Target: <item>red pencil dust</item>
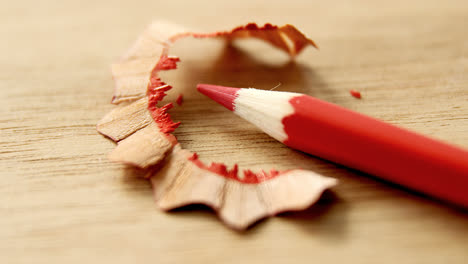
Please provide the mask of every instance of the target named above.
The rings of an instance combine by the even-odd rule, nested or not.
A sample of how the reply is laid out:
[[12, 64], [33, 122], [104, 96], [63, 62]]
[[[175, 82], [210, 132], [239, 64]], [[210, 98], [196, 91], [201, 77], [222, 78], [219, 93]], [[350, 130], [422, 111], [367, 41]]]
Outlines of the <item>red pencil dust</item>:
[[198, 84], [197, 89], [202, 93], [254, 124], [268, 134], [288, 146], [349, 167], [354, 168], [459, 205], [468, 207], [468, 152], [462, 149], [392, 125], [384, 122], [324, 101], [303, 94], [295, 93], [235, 88], [203, 84]]

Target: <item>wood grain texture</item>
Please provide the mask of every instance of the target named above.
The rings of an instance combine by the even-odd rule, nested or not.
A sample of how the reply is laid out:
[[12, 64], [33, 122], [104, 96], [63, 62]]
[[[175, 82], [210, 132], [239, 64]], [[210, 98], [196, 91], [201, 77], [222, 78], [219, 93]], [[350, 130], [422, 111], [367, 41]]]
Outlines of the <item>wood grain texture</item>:
[[[247, 263], [321, 262], [326, 263], [465, 263], [468, 256], [468, 214], [363, 174], [290, 150], [193, 90], [198, 82], [269, 89], [281, 83], [277, 90], [302, 92], [452, 143], [468, 149], [468, 37], [466, 33], [467, 1], [286, 1], [273, 1], [268, 6], [260, 1], [236, 1], [210, 3], [206, 1], [118, 1], [83, 1], [8, 1], [0, 11], [0, 26], [2, 59], [0, 65], [0, 238], [0, 263], [182, 263], [242, 262]], [[202, 160], [240, 164], [241, 168], [310, 169], [341, 180], [334, 193], [306, 212], [289, 214], [264, 221], [244, 233], [237, 233], [224, 227], [212, 213], [189, 209], [167, 214], [156, 210], [149, 182], [138, 177], [139, 172], [108, 162], [107, 155], [115, 145], [96, 132], [96, 123], [114, 107], [110, 103], [113, 87], [109, 65], [120, 56], [155, 17], [210, 31], [230, 28], [250, 21], [294, 24], [317, 43], [321, 50], [308, 49], [293, 62], [277, 50], [256, 41], [240, 41], [229, 47], [218, 41], [183, 39], [170, 52], [181, 57], [180, 70], [162, 74], [162, 78], [175, 87], [168, 99], [175, 99], [180, 92], [184, 92], [184, 104], [171, 110], [173, 119], [183, 123], [175, 132], [183, 146], [199, 153]], [[349, 95], [350, 88], [360, 91], [364, 99], [358, 100]]]

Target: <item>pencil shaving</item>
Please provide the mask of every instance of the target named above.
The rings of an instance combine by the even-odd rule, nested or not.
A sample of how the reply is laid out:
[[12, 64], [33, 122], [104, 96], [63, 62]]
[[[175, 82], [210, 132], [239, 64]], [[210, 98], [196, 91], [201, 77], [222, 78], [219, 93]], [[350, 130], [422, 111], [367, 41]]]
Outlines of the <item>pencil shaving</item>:
[[97, 130], [101, 133], [107, 136], [115, 141], [119, 141], [127, 137], [140, 129], [144, 128], [152, 122], [152, 118], [147, 108], [148, 102], [147, 97], [142, 98], [134, 103], [126, 106], [120, 106], [114, 109], [105, 116], [102, 120], [98, 122], [97, 126]]
[[111, 161], [115, 161], [141, 168], [146, 168], [152, 165], [154, 165], [160, 162], [172, 148], [171, 140], [163, 133], [159, 131], [155, 123], [151, 121], [151, 124], [139, 130], [130, 136], [118, 142], [117, 147], [110, 153], [109, 158]]
[[231, 178], [223, 177], [219, 174], [201, 168], [191, 160], [193, 154], [176, 145], [165, 164], [160, 170], [152, 175], [151, 180], [157, 205], [164, 210], [169, 210], [190, 204], [204, 204], [216, 211], [221, 219], [232, 228], [242, 230], [261, 219], [268, 216], [272, 216], [284, 211], [302, 210], [307, 208], [319, 199], [323, 191], [336, 185], [336, 179], [325, 177], [310, 171], [298, 170], [292, 170], [276, 174], [275, 177], [253, 184], [246, 184], [242, 181]]
[[[332, 187], [337, 182], [333, 179], [324, 177], [309, 171], [293, 170], [282, 172], [275, 171], [255, 173], [247, 169], [243, 174], [237, 175], [237, 166], [229, 171], [224, 164], [213, 163], [209, 166], [204, 165], [195, 154], [181, 148], [176, 139], [171, 133], [177, 128], [180, 123], [172, 121], [167, 111], [172, 107], [172, 102], [161, 107], [157, 105], [172, 87], [161, 80], [157, 74], [161, 71], [176, 69], [179, 58], [168, 54], [171, 44], [183, 37], [208, 38], [221, 38], [231, 41], [238, 38], [259, 38], [286, 52], [291, 56], [295, 56], [309, 45], [316, 47], [315, 43], [291, 25], [281, 26], [248, 24], [229, 31], [209, 33], [195, 33], [177, 25], [165, 22], [154, 22], [144, 32], [120, 60], [111, 67], [115, 85], [112, 103], [120, 105], [102, 119], [97, 126], [98, 131], [119, 144], [109, 156], [111, 160], [138, 167], [147, 170], [146, 178], [150, 178], [154, 189], [157, 204], [161, 209], [168, 210], [188, 204], [201, 203], [212, 207], [229, 226], [238, 229], [243, 229], [260, 219], [287, 210], [302, 210], [314, 203], [325, 189]], [[180, 105], [183, 101], [181, 95], [177, 101]]]
[[[286, 52], [291, 56], [296, 56], [306, 47], [310, 45], [317, 48], [313, 40], [309, 39], [292, 25], [285, 25], [280, 27], [269, 24], [260, 27], [252, 23], [232, 29], [234, 30], [209, 33], [194, 33], [183, 27], [167, 22], [156, 21], [151, 24], [143, 33], [120, 61], [112, 65], [111, 69], [115, 82], [115, 88], [112, 103], [119, 103], [125, 101], [131, 101], [145, 96], [147, 90], [147, 86], [150, 76], [156, 76], [158, 71], [165, 70], [174, 69], [178, 58], [174, 58], [168, 55], [169, 49], [172, 43], [184, 37], [207, 38], [223, 38], [229, 41], [239, 38], [256, 38], [261, 39]], [[160, 67], [168, 62], [175, 62], [169, 67]]]

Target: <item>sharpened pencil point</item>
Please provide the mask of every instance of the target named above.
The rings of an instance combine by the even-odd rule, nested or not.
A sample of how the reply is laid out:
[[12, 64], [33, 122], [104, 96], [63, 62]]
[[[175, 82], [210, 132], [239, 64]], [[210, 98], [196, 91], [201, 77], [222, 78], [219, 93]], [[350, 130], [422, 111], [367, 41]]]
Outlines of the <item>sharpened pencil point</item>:
[[237, 91], [241, 89], [239, 88], [227, 87], [208, 84], [198, 84], [197, 86], [197, 90], [208, 97], [232, 111], [234, 111], [234, 101], [237, 96]]

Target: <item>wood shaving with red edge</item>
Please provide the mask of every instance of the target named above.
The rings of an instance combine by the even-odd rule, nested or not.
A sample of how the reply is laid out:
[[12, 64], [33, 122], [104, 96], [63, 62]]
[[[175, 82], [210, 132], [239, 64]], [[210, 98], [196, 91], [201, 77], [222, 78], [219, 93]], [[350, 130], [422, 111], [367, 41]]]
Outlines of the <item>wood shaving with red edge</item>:
[[[223, 38], [229, 40], [240, 38], [259, 38], [286, 52], [291, 56], [295, 56], [309, 45], [317, 47], [313, 41], [305, 37], [301, 32], [291, 25], [279, 26], [268, 24], [261, 26], [252, 23], [226, 31], [210, 33], [194, 33], [171, 23], [158, 21], [151, 24], [119, 61], [111, 66], [115, 86], [112, 103], [119, 105], [104, 117], [97, 125], [97, 130], [117, 143], [117, 147], [109, 155], [110, 160], [119, 162], [148, 170], [147, 177], [151, 180], [155, 194], [156, 202], [161, 209], [168, 210], [194, 203], [201, 203], [212, 207], [227, 225], [236, 229], [244, 229], [260, 219], [285, 211], [305, 209], [317, 201], [323, 192], [336, 184], [336, 179], [321, 176], [311, 171], [297, 170], [261, 172], [257, 173], [247, 170], [239, 175], [237, 164], [230, 170], [222, 163], [213, 163], [208, 166], [199, 160], [198, 155], [181, 148], [172, 132], [179, 126], [180, 122], [173, 122], [167, 111], [173, 106], [171, 102], [163, 106], [157, 106], [172, 87], [161, 80], [157, 74], [161, 71], [176, 69], [179, 57], [167, 55], [171, 44], [183, 37], [208, 38]], [[180, 94], [176, 101], [179, 105], [184, 101]]]
[[[195, 155], [177, 145], [176, 145], [165, 164], [158, 172], [151, 177], [156, 203], [162, 210], [169, 210], [193, 203], [204, 204], [214, 209], [225, 223], [232, 228], [242, 230], [264, 217], [271, 216], [283, 211], [302, 210], [307, 208], [318, 200], [325, 190], [334, 186], [337, 182], [334, 178], [325, 177], [310, 171], [300, 170], [293, 170], [282, 172], [281, 176], [261, 179], [257, 178], [253, 181], [236, 178], [233, 174], [229, 177], [221, 177], [219, 173], [206, 169], [190, 160]], [[237, 172], [236, 166], [232, 171]]]

